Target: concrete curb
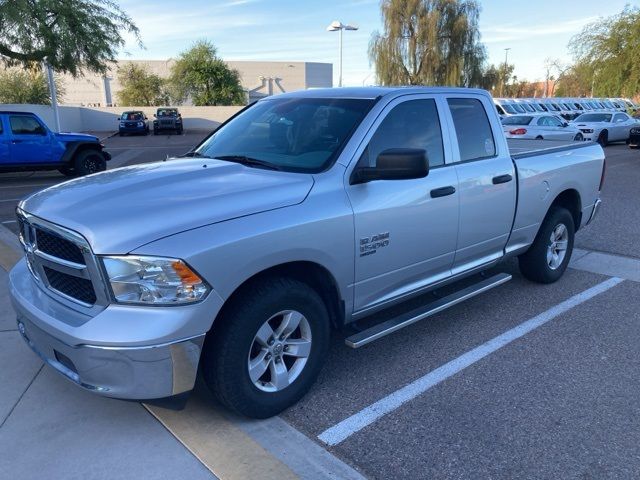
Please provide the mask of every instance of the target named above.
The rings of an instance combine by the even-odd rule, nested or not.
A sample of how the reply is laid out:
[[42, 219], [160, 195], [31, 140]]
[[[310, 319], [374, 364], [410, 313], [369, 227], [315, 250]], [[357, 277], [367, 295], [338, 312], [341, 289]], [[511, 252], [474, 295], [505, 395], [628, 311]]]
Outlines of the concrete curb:
[[23, 252], [19, 241], [15, 234], [3, 225], [0, 224], [0, 267], [8, 272], [23, 256]]

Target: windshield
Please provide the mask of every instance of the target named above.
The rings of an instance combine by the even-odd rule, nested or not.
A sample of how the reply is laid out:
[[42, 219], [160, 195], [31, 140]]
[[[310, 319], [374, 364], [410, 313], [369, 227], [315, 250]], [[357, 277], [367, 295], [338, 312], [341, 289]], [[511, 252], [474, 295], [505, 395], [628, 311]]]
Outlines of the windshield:
[[536, 111], [532, 106], [526, 103], [521, 103], [520, 105], [528, 112], [533, 113]]
[[199, 155], [213, 158], [226, 157], [231, 158], [243, 157], [259, 161], [265, 166], [270, 165], [278, 169], [296, 172], [315, 173], [325, 170], [333, 163], [355, 129], [374, 104], [375, 99], [317, 98], [285, 98], [260, 101], [240, 114], [218, 130], [194, 151]]
[[123, 120], [134, 121], [138, 121], [143, 120], [144, 116], [141, 112], [125, 112], [124, 114], [123, 112], [121, 119]]
[[590, 113], [588, 114], [583, 114], [577, 117], [574, 121], [577, 122], [610, 122], [613, 115], [609, 114]]
[[160, 117], [174, 116], [174, 117], [178, 115], [178, 113], [176, 109], [158, 109], [157, 112], [157, 116]]
[[504, 118], [501, 121], [503, 125], [527, 125], [531, 122], [532, 116], [518, 115], [508, 117]]

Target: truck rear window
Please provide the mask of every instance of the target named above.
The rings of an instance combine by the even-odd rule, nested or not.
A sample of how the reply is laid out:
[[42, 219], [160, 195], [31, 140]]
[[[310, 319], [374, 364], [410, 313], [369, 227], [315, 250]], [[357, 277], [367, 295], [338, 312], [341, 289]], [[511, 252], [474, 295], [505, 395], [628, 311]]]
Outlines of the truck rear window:
[[460, 153], [460, 161], [467, 161], [496, 156], [496, 147], [491, 127], [483, 105], [480, 100], [473, 98], [448, 98], [447, 100], [453, 120]]

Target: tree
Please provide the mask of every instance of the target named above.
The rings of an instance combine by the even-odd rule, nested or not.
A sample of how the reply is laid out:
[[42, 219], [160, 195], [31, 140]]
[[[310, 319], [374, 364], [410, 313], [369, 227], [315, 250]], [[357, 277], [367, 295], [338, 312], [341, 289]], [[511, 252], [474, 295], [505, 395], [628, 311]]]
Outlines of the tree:
[[126, 32], [133, 34], [141, 46], [138, 28], [116, 2], [111, 0], [13, 0], [0, 2], [0, 57], [11, 65], [38, 63], [46, 61], [58, 72], [78, 75], [82, 69], [105, 74], [109, 63], [115, 61], [116, 54], [126, 44], [122, 34]]
[[369, 43], [369, 60], [374, 64], [378, 81], [384, 85], [452, 85], [475, 86], [482, 82], [482, 66], [486, 57], [485, 47], [480, 43], [480, 35], [478, 25], [480, 6], [475, 0], [382, 0], [381, 7], [384, 33], [374, 32]]
[[590, 95], [592, 87], [594, 84], [594, 72], [592, 67], [589, 63], [583, 62], [578, 62], [570, 67], [558, 80], [554, 95], [561, 97], [582, 97]]
[[240, 105], [245, 103], [245, 93], [241, 87], [238, 71], [229, 68], [225, 62], [217, 56], [217, 51], [212, 42], [202, 40], [195, 43], [189, 50], [182, 52], [171, 70], [171, 82], [175, 98], [183, 101], [190, 98], [194, 105]]
[[[51, 105], [51, 100], [46, 77], [39, 65], [35, 64], [31, 64], [26, 68], [8, 68], [0, 71], [0, 103], [11, 104], [34, 104]], [[64, 94], [63, 88], [58, 78], [55, 79], [57, 94], [57, 99], [60, 100]]]
[[123, 106], [151, 106], [169, 104], [169, 96], [166, 89], [166, 81], [159, 76], [150, 72], [143, 66], [129, 62], [119, 66], [117, 73], [118, 80], [121, 86], [121, 90], [117, 94], [119, 104]]
[[621, 13], [607, 18], [601, 19], [585, 27], [582, 32], [571, 40], [570, 47], [578, 65], [585, 71], [590, 68], [592, 75], [592, 93], [597, 96], [623, 96], [632, 97], [640, 91], [640, 38], [640, 8], [627, 6]]

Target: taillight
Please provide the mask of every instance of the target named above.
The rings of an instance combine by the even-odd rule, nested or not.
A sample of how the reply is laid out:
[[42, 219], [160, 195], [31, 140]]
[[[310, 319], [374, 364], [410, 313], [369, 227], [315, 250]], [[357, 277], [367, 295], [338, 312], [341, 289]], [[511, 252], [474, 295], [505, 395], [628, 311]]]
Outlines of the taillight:
[[603, 164], [600, 182], [599, 187], [599, 191], [601, 191], [604, 183], [606, 170], [606, 160], [607, 159], [603, 160]]
[[516, 128], [518, 129], [510, 130], [509, 132], [510, 134], [515, 135], [523, 135], [527, 133], [527, 130], [523, 128]]

